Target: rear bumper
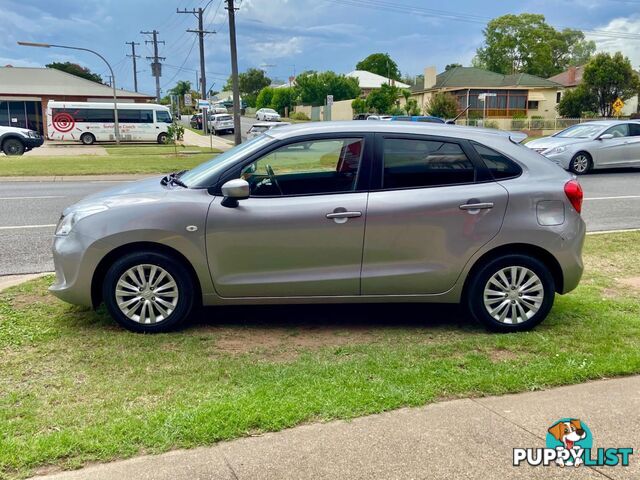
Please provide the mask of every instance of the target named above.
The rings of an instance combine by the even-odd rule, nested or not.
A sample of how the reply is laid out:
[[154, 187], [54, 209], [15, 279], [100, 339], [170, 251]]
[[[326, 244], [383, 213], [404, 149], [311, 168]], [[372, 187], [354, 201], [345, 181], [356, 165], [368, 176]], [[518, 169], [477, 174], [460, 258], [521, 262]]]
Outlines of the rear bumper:
[[574, 222], [576, 230], [573, 232], [566, 232], [563, 236], [563, 248], [556, 253], [556, 257], [561, 267], [563, 274], [563, 284], [560, 293], [565, 294], [575, 289], [578, 285], [581, 279], [584, 268], [582, 257], [582, 251], [586, 233], [586, 224], [580, 216], [578, 221]]

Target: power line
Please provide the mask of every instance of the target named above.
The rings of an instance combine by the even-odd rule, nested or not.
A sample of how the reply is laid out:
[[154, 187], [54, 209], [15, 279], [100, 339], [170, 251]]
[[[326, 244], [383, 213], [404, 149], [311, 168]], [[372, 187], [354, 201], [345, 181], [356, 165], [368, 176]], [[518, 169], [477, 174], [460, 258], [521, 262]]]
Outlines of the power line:
[[[484, 24], [493, 19], [490, 17], [467, 14], [462, 14], [454, 12], [410, 6], [379, 0], [325, 0], [325, 1], [342, 5], [347, 5], [376, 10], [387, 11], [429, 17], [434, 17], [469, 23]], [[557, 28], [567, 28], [578, 29], [585, 33], [590, 35], [610, 38], [633, 39], [640, 39], [640, 34], [636, 34], [627, 32], [603, 30], [580, 29], [576, 27], [570, 27], [562, 25], [557, 25]]]
[[195, 37], [190, 48], [181, 65], [171, 79], [165, 83], [163, 88], [165, 88], [171, 84], [176, 77], [180, 74], [183, 69], [184, 66], [189, 59], [197, 40]]

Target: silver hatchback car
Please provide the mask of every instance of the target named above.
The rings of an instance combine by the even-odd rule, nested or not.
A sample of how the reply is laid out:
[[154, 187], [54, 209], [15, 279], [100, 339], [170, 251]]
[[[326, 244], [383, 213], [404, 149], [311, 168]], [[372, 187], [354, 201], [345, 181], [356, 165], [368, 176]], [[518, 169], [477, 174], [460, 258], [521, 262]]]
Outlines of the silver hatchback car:
[[508, 134], [475, 128], [399, 122], [326, 122], [275, 128], [189, 171], [153, 178], [95, 194], [66, 209], [58, 224], [53, 248], [57, 279], [50, 292], [67, 302], [95, 307], [103, 301], [113, 318], [128, 330], [157, 333], [177, 327], [200, 305], [351, 302], [462, 302], [472, 316], [491, 330], [509, 332], [530, 329], [548, 316], [556, 293], [567, 293], [577, 286], [584, 268], [580, 257], [586, 228], [581, 216], [582, 190], [572, 175], [511, 139]]

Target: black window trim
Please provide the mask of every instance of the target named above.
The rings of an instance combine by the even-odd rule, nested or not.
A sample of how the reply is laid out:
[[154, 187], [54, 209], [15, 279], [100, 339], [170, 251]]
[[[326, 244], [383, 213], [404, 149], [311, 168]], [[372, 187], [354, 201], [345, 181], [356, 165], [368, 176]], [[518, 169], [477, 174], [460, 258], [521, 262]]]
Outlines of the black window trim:
[[[523, 169], [521, 165], [514, 158], [498, 149], [495, 148], [474, 140], [469, 141], [474, 153], [477, 157], [483, 164], [487, 170], [493, 181], [497, 182], [519, 178], [523, 173]], [[518, 173], [512, 176], [500, 178], [495, 178], [489, 167], [486, 164], [484, 160], [474, 147], [476, 145], [478, 145], [487, 148], [496, 152], [504, 157], [517, 167]]]
[[[388, 133], [375, 133], [375, 151], [371, 176], [371, 192], [425, 189], [457, 186], [472, 185], [491, 182], [495, 181], [491, 173], [468, 140], [459, 138], [442, 136], [418, 134]], [[475, 173], [475, 180], [472, 182], [467, 182], [433, 185], [391, 188], [383, 188], [384, 165], [384, 146], [383, 144], [385, 139], [415, 140], [430, 141], [452, 143], [459, 145], [463, 152], [474, 167]]]
[[361, 157], [358, 175], [356, 181], [356, 188], [348, 191], [326, 192], [288, 195], [251, 196], [252, 199], [271, 198], [289, 198], [326, 195], [332, 195], [361, 193], [370, 191], [371, 175], [371, 166], [374, 147], [374, 137], [372, 133], [362, 132], [341, 132], [337, 133], [308, 134], [285, 139], [268, 144], [262, 149], [231, 166], [221, 173], [215, 181], [213, 186], [207, 189], [211, 195], [222, 196], [221, 186], [228, 180], [239, 178], [241, 172], [244, 167], [280, 148], [297, 143], [326, 140], [336, 140], [354, 138], [364, 140], [364, 147]]

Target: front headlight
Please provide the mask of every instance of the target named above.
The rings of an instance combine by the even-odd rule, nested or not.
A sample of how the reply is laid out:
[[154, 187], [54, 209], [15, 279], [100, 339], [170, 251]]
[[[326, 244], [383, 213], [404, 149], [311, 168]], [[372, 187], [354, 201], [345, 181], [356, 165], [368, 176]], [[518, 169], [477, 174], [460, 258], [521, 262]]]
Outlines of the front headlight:
[[65, 236], [69, 234], [78, 221], [88, 216], [104, 211], [109, 208], [105, 205], [95, 205], [97, 206], [83, 208], [76, 210], [65, 216], [61, 217], [56, 228], [55, 236]]
[[551, 153], [557, 154], [565, 152], [567, 148], [566, 146], [558, 146], [553, 149]]

